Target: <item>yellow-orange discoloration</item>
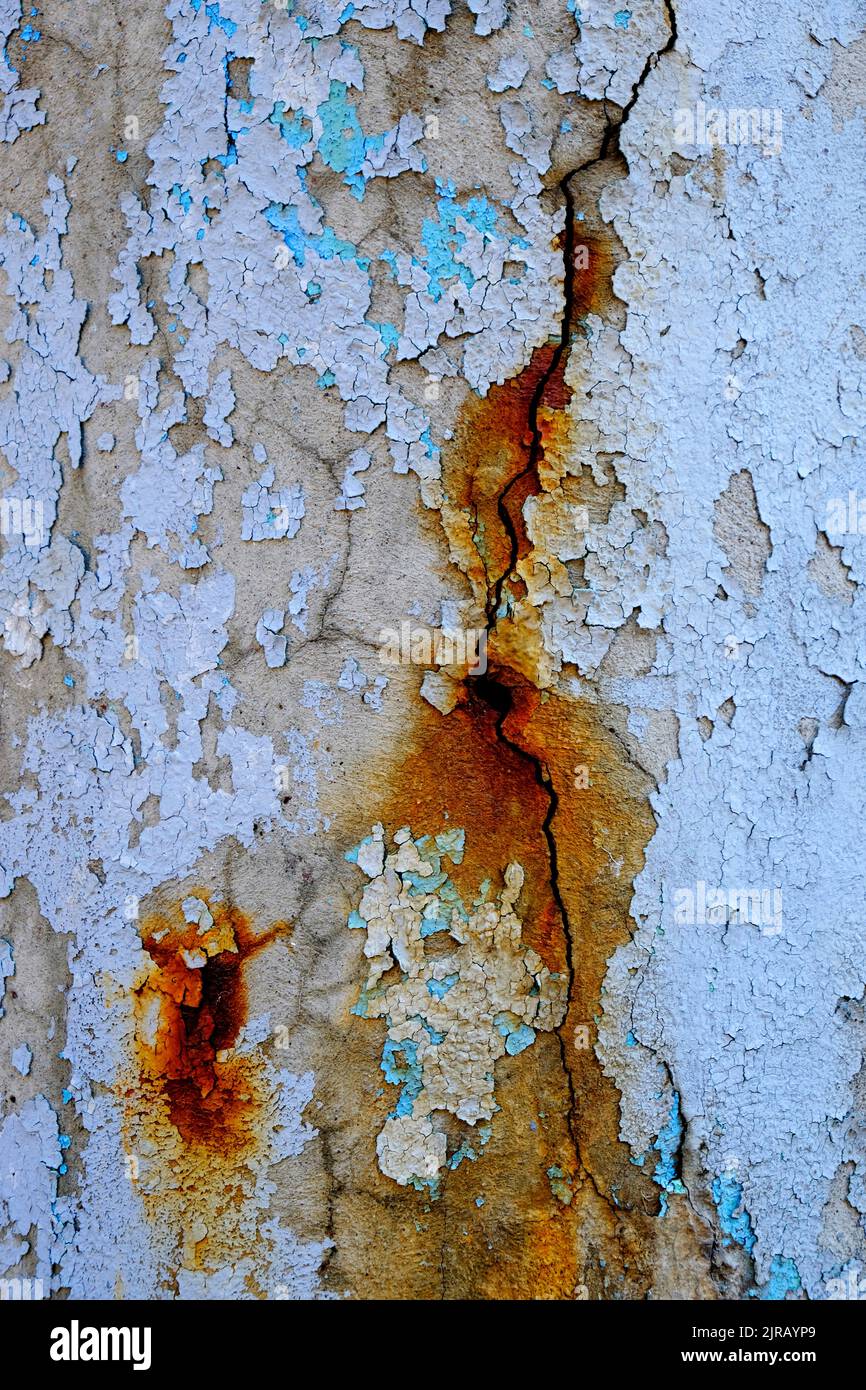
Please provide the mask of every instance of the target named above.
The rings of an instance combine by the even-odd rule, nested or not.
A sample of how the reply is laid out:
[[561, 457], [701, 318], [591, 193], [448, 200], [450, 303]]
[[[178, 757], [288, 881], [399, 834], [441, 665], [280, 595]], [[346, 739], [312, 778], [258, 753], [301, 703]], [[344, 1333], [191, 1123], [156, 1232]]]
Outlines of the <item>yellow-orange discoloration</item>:
[[[497, 1098], [502, 1107], [479, 1165], [461, 1164], [444, 1184], [437, 1261], [448, 1297], [644, 1297], [658, 1265], [656, 1246], [673, 1230], [656, 1222], [659, 1192], [619, 1140], [619, 1097], [593, 1052], [603, 979], [611, 953], [631, 936], [630, 902], [654, 825], [649, 799], [651, 779], [631, 758], [622, 736], [624, 713], [561, 688], [540, 628], [545, 589], [569, 599], [572, 581], [563, 563], [542, 542], [571, 524], [568, 509], [589, 499], [603, 517], [620, 485], [585, 484], [573, 462], [575, 431], [580, 429], [581, 363], [588, 314], [614, 323], [622, 310], [611, 283], [620, 252], [615, 235], [598, 222], [577, 224], [562, 251], [572, 257], [562, 340], [537, 351], [524, 373], [466, 407], [443, 465], [447, 502], [441, 513], [452, 559], [469, 579], [478, 607], [487, 613], [488, 675], [464, 679], [459, 704], [445, 717], [419, 700], [412, 728], [402, 732], [400, 758], [373, 808], [390, 835], [403, 824], [428, 834], [448, 824], [466, 829], [466, 858], [451, 874], [463, 892], [517, 859], [527, 873], [521, 908], [524, 938], [551, 968], [569, 979], [568, 1013], [557, 1035], [540, 1035], [525, 1053], [497, 1064]], [[550, 509], [544, 525], [527, 526], [533, 507]], [[477, 1208], [480, 1185], [496, 1197]]]
[[[281, 920], [257, 933], [250, 918], [233, 905], [219, 900], [208, 890], [194, 886], [175, 901], [144, 916], [140, 927], [146, 963], [131, 999], [134, 1030], [127, 1064], [119, 1071], [118, 1086], [129, 1175], [156, 1233], [172, 1250], [179, 1269], [206, 1271], [237, 1264], [255, 1243], [256, 1224], [248, 1205], [269, 1159], [274, 1117], [273, 1070], [260, 1048], [240, 1045], [248, 1016], [247, 969], [251, 960], [273, 943], [290, 935], [291, 925]], [[191, 897], [207, 908], [197, 921], [187, 921], [182, 905]]]
[[136, 991], [136, 1050], [143, 1091], [155, 1091], [166, 1104], [170, 1121], [186, 1145], [235, 1156], [255, 1143], [258, 1080], [252, 1059], [232, 1057], [231, 1050], [247, 1017], [247, 998], [244, 970], [245, 962], [290, 927], [280, 922], [256, 938], [248, 919], [233, 906], [213, 901], [203, 889], [192, 895], [207, 904], [213, 923], [205, 931], [195, 922], [186, 922], [180, 903], [167, 913], [155, 913], [142, 923], [142, 942], [153, 964], [143, 985]]

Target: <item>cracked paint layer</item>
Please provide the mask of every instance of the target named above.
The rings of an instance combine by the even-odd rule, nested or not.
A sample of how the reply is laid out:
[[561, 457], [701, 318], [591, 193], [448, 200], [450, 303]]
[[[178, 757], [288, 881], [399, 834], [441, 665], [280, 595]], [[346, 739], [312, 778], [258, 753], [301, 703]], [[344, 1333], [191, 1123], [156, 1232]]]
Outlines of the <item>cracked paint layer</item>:
[[[467, 907], [442, 865], [463, 859], [464, 830], [447, 830], [414, 838], [408, 826], [396, 831], [392, 852], [388, 852], [381, 823], [348, 856], [371, 879], [348, 923], [367, 931], [364, 954], [371, 963], [355, 1012], [365, 1018], [386, 1018], [388, 1029], [381, 1066], [388, 1082], [402, 1085], [399, 1097], [376, 1141], [381, 1170], [399, 1183], [436, 1188], [442, 1167], [453, 1166], [458, 1150], [448, 1155], [446, 1135], [434, 1123], [435, 1112], [448, 1111], [485, 1138], [485, 1127], [498, 1109], [494, 1096], [494, 1074], [497, 1058], [517, 1055], [534, 1042], [537, 1029], [551, 1031], [564, 1016], [564, 983], [532, 949], [521, 950], [521, 922], [516, 910], [525, 878], [517, 862], [507, 865], [498, 894], [488, 878]], [[386, 979], [396, 968], [400, 981]]]
[[849, 0], [765, 16], [688, 0], [523, 7], [515, 0], [296, 0], [174, 0], [141, 17], [135, 65], [78, 0], [65, 16], [0, 6], [0, 137], [11, 174], [0, 244], [3, 718], [0, 732], [0, 1276], [36, 1278], [50, 1296], [206, 1298], [363, 1297], [373, 1261], [382, 1297], [803, 1298], [842, 1297], [865, 1263], [861, 838], [863, 783], [864, 316], [856, 202], [864, 153], [863, 16]]

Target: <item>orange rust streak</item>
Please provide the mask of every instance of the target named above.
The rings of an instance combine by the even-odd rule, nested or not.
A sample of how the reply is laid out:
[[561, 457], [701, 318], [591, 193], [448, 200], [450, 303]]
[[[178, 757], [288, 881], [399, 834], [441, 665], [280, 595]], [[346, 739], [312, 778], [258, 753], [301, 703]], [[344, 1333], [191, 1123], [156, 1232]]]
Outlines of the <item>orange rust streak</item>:
[[[572, 346], [588, 313], [605, 315], [615, 300], [611, 281], [616, 262], [610, 239], [587, 233], [573, 249], [573, 265], [566, 308], [567, 323], [564, 341], [537, 347], [524, 370], [501, 385], [492, 386], [485, 398], [470, 399], [457, 426], [454, 446], [444, 459], [443, 476], [449, 503], [469, 519], [469, 528], [490, 593], [514, 561], [524, 559], [531, 549], [523, 517], [526, 500], [542, 490], [540, 471], [546, 449], [562, 447], [562, 431], [555, 422], [571, 401], [572, 389], [565, 379]], [[512, 555], [512, 541], [500, 514], [500, 504], [507, 514], [516, 543], [516, 555]], [[522, 581], [514, 574], [510, 580], [517, 593], [523, 591]], [[538, 429], [540, 446], [533, 459], [534, 429]]]
[[[571, 280], [569, 314], [569, 330], [573, 333], [587, 314], [606, 315], [617, 301], [613, 288], [613, 277], [617, 264], [614, 240], [611, 235], [602, 236], [579, 231], [574, 251], [574, 262]], [[563, 408], [551, 399], [550, 408]]]
[[289, 929], [288, 923], [279, 922], [256, 937], [248, 918], [231, 905], [211, 901], [207, 890], [192, 890], [190, 894], [208, 903], [214, 925], [202, 934], [196, 922], [186, 923], [180, 902], [167, 912], [150, 915], [142, 925], [142, 941], [154, 964], [149, 976], [136, 995], [138, 1022], [136, 1044], [142, 1092], [155, 1090], [167, 1103], [170, 1120], [186, 1144], [233, 1153], [251, 1142], [259, 1088], [257, 1066], [253, 1058], [227, 1056], [247, 1019], [248, 1003], [243, 967], [252, 956]]
[[[444, 719], [426, 704], [419, 709], [410, 750], [396, 772], [380, 816], [391, 833], [406, 824], [417, 833], [437, 831], [448, 825], [466, 828], [465, 860], [448, 871], [459, 890], [470, 902], [493, 868], [502, 870], [514, 859], [522, 865], [527, 876], [519, 908], [524, 925], [524, 940], [535, 948], [552, 971], [563, 968], [562, 926], [550, 886], [549, 863], [542, 827], [549, 806], [547, 795], [537, 782], [531, 761], [504, 745], [496, 735], [497, 714], [474, 692], [475, 680], [467, 681], [467, 700]], [[530, 704], [539, 698], [536, 691], [524, 684], [519, 696]], [[517, 683], [519, 678], [508, 672], [508, 681]]]
[[[551, 367], [557, 345], [550, 343], [535, 350], [528, 365], [518, 376], [490, 389], [486, 397], [470, 400], [457, 426], [455, 444], [444, 461], [444, 483], [451, 504], [471, 515], [473, 539], [486, 571], [488, 585], [492, 586], [509, 565], [511, 558], [510, 540], [498, 511], [498, 502], [509, 486], [529, 468], [532, 436], [529, 420], [535, 394]], [[519, 536], [523, 528], [522, 507], [529, 490], [514, 509], [509, 505], [509, 517]], [[532, 477], [527, 473], [528, 483], [532, 491]]]

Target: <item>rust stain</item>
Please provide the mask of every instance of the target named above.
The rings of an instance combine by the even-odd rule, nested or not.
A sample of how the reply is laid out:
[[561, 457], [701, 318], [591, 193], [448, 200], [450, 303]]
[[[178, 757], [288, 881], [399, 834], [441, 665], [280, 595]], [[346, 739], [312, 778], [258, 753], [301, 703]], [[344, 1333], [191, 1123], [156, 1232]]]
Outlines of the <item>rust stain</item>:
[[560, 249], [571, 257], [562, 340], [537, 347], [524, 370], [501, 385], [493, 385], [484, 398], [470, 398], [456, 426], [454, 444], [443, 457], [443, 484], [447, 500], [441, 512], [453, 557], [470, 580], [479, 603], [489, 610], [492, 595], [507, 573], [513, 595], [521, 596], [526, 590], [514, 566], [532, 550], [524, 522], [524, 503], [543, 489], [547, 454], [559, 459], [567, 452], [569, 420], [565, 413], [572, 401], [573, 389], [565, 379], [572, 344], [585, 336], [584, 320], [589, 313], [605, 315], [614, 305], [612, 277], [616, 262], [612, 236], [586, 232], [577, 246], [567, 246], [561, 236]]
[[[559, 695], [546, 678], [538, 609], [531, 607], [518, 566], [547, 561], [533, 546], [522, 514], [528, 498], [558, 488], [569, 473], [569, 444], [580, 415], [579, 355], [589, 313], [606, 318], [622, 310], [611, 285], [618, 258], [616, 237], [599, 221], [594, 228], [575, 222], [562, 243], [566, 274], [566, 312], [561, 341], [538, 349], [523, 373], [466, 405], [443, 465], [446, 501], [441, 514], [452, 560], [466, 575], [488, 624], [488, 674], [464, 679], [457, 706], [445, 718], [420, 699], [386, 790], [377, 789], [376, 814], [390, 833], [408, 823], [417, 834], [450, 824], [466, 829], [466, 858], [451, 876], [467, 892], [516, 858], [527, 874], [520, 906], [524, 938], [550, 967], [569, 979], [568, 1013], [557, 1035], [541, 1034], [522, 1056], [500, 1063], [508, 1082], [496, 1085], [502, 1112], [477, 1172], [467, 1163], [448, 1176], [441, 1199], [451, 1215], [441, 1226], [438, 1259], [446, 1297], [641, 1297], [652, 1284], [659, 1193], [619, 1141], [619, 1096], [592, 1051], [608, 957], [631, 933], [630, 900], [654, 823], [649, 801], [650, 778], [633, 763], [616, 732], [616, 715], [595, 701]], [[459, 1213], [473, 1251], [468, 1267], [448, 1235]], [[566, 1173], [572, 1200], [563, 1204], [550, 1188], [549, 1171]], [[478, 1210], [474, 1199], [481, 1180], [496, 1198]], [[395, 1248], [394, 1287], [406, 1285]]]
[[[270, 1158], [274, 1124], [273, 1070], [261, 1049], [240, 1047], [242, 1030], [249, 1021], [247, 970], [252, 959], [293, 930], [284, 920], [258, 931], [248, 914], [203, 887], [192, 887], [143, 916], [140, 929], [145, 961], [130, 998], [133, 1030], [128, 1058], [116, 1081], [128, 1175], [142, 1202], [145, 1215], [160, 1240], [167, 1268], [208, 1272], [254, 1257], [257, 1225], [254, 1212], [256, 1185]], [[186, 920], [183, 905], [188, 898], [198, 899], [207, 909], [198, 922]]]
[[253, 1059], [233, 1057], [231, 1051], [247, 1018], [246, 962], [276, 938], [290, 930], [288, 923], [278, 923], [256, 937], [249, 919], [232, 905], [212, 900], [207, 890], [197, 889], [187, 895], [205, 902], [214, 920], [207, 931], [185, 920], [181, 902], [164, 912], [153, 913], [141, 925], [142, 942], [153, 964], [146, 981], [135, 993], [136, 1047], [142, 1091], [155, 1092], [166, 1104], [170, 1122], [188, 1147], [219, 1151], [224, 1156], [235, 1156], [256, 1143], [256, 1112], [261, 1087]]
[[[471, 900], [492, 869], [503, 869], [511, 860], [519, 860], [527, 876], [520, 902], [524, 940], [535, 948], [552, 971], [563, 967], [561, 922], [550, 888], [549, 869], [542, 827], [549, 803], [530, 760], [503, 746], [497, 735], [498, 712], [486, 701], [486, 678], [467, 679], [461, 702], [446, 719], [421, 700], [402, 764], [391, 778], [376, 812], [390, 834], [406, 824], [418, 833], [452, 825], [467, 830], [463, 863], [448, 870], [458, 889]], [[540, 699], [538, 692], [509, 673], [521, 700], [530, 706]]]

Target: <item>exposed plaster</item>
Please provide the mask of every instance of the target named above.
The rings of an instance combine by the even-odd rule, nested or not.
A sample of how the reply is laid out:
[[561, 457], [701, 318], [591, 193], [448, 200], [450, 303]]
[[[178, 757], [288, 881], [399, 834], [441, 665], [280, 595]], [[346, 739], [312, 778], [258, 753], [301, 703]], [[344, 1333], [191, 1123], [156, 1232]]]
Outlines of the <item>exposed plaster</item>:
[[[0, 132], [22, 187], [1, 239], [10, 362], [0, 364], [4, 496], [27, 521], [3, 534], [0, 607], [9, 680], [40, 676], [11, 699], [0, 880], [13, 926], [0, 941], [1, 1042], [24, 1097], [0, 1109], [0, 1274], [29, 1260], [50, 1291], [89, 1297], [306, 1297], [363, 1291], [352, 1276], [354, 1197], [394, 1184], [482, 1222], [510, 1212], [514, 1288], [532, 1287], [536, 1232], [557, 1211], [556, 1277], [606, 1296], [819, 1297], [866, 1258], [862, 1136], [855, 1120], [863, 1067], [860, 834], [863, 812], [863, 533], [864, 317], [854, 222], [865, 135], [856, 89], [863, 16], [848, 2], [767, 18], [734, 4], [549, 5], [544, 26], [498, 0], [372, 0], [262, 7], [256, 0], [171, 0], [161, 113], [141, 150], [112, 146], [113, 292], [88, 306], [82, 228], [94, 167], [55, 155], [50, 83], [25, 88], [7, 56], [23, 18], [16, 2], [1, 13]], [[153, 1020], [171, 997], [142, 920], [161, 913], [189, 937], [172, 963], [181, 978], [241, 949], [239, 936], [207, 936], [225, 898], [195, 886], [202, 862], [233, 894], [238, 861], [303, 909], [263, 991], [269, 1008], [245, 1020], [213, 1074], [254, 1076], [258, 1109], [238, 1156], [216, 1165], [182, 1134], [141, 1046], [161, 1057]], [[425, 719], [476, 730], [479, 801], [495, 766], [512, 768], [547, 880], [545, 914], [526, 855], [490, 849], [468, 816], [448, 820], [460, 789], [447, 765], [433, 796], [417, 773], [411, 829], [385, 817], [397, 761]], [[23, 883], [69, 951], [63, 1046], [46, 1050], [9, 1007], [15, 966], [28, 955]], [[423, 614], [484, 629], [490, 672], [381, 663], [380, 630]], [[780, 121], [780, 148], [678, 135], [676, 111], [759, 105]], [[495, 1177], [470, 1199], [462, 1186], [529, 1130], [531, 1191]], [[423, 85], [443, 53], [467, 120], [456, 140]], [[331, 1062], [337, 1032], [369, 1105], [340, 1100]], [[386, 1265], [407, 1238], [380, 1213], [369, 1229]], [[364, 985], [339, 916], [347, 893], [368, 963]], [[350, 858], [369, 880], [361, 895], [332, 866], [372, 823]], [[484, 861], [471, 897], [454, 882], [467, 846]], [[444, 1267], [444, 1247], [418, 1223], [419, 1266]], [[41, 1085], [45, 1056], [60, 1051], [64, 1090]], [[68, 525], [82, 487], [99, 527]], [[380, 1117], [377, 1065], [400, 1094]], [[563, 1114], [557, 1137], [539, 1097], [547, 1087]], [[477, 1261], [475, 1293], [500, 1277]]]

